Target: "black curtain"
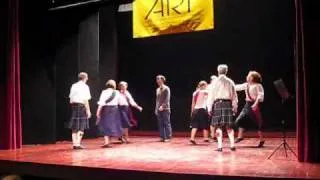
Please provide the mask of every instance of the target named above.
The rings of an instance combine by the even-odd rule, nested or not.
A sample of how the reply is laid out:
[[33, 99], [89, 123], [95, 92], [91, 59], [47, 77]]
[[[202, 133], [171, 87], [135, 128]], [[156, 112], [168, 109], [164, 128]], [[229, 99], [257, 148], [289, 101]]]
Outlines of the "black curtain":
[[[277, 0], [248, 0], [244, 1], [230, 0], [215, 0], [215, 26], [213, 30], [137, 39], [132, 39], [132, 13], [122, 13], [118, 14], [119, 59], [119, 74], [120, 80], [126, 80], [129, 84], [129, 89], [138, 102], [144, 107], [144, 112], [137, 114], [140, 122], [139, 129], [148, 131], [157, 129], [156, 121], [154, 115], [155, 85], [155, 76], [162, 73], [166, 76], [172, 92], [172, 122], [174, 131], [189, 131], [191, 96], [200, 80], [209, 80], [211, 75], [216, 73], [216, 68], [219, 63], [225, 63], [229, 65], [229, 76], [237, 83], [243, 83], [249, 70], [258, 70], [262, 75], [266, 95], [262, 110], [267, 130], [281, 130], [281, 113], [286, 111], [288, 115], [287, 119], [288, 130], [295, 130], [295, 105], [293, 101], [282, 107], [281, 100], [274, 87], [273, 82], [279, 78], [283, 79], [290, 92], [294, 93], [294, 66], [293, 62], [294, 24], [294, 1], [290, 0], [281, 1]], [[244, 102], [244, 93], [239, 93], [239, 111]]]
[[317, 18], [320, 14], [318, 10], [320, 7], [319, 1], [296, 0], [296, 38], [295, 51], [296, 81], [297, 115], [297, 117], [298, 157], [299, 161], [306, 162], [320, 162], [320, 128], [318, 108], [316, 104], [318, 103], [319, 93], [316, 91], [318, 82], [317, 75], [318, 67], [316, 63], [320, 58], [319, 48], [320, 34], [319, 36], [320, 29]]

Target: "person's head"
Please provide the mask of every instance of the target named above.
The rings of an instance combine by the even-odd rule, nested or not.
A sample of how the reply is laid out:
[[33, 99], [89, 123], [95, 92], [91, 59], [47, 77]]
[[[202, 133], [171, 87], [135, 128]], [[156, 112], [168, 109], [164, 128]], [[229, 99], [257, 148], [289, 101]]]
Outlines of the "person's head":
[[219, 75], [226, 75], [228, 71], [228, 66], [225, 64], [220, 64], [219, 66], [218, 64], [217, 71]]
[[260, 73], [259, 73], [255, 71], [249, 71], [248, 75], [247, 76], [247, 82], [250, 83], [261, 83], [262, 81], [262, 77], [261, 77]]
[[213, 83], [217, 78], [217, 76], [215, 75], [213, 75], [209, 78], [211, 79], [210, 83]]
[[88, 74], [85, 72], [81, 72], [78, 74], [78, 78], [81, 82], [82, 81], [86, 83], [88, 80]]
[[166, 80], [165, 76], [161, 75], [157, 75], [156, 77], [156, 81], [158, 85], [158, 86], [162, 86], [166, 81]]
[[202, 90], [206, 89], [207, 85], [207, 82], [203, 80], [198, 83], [198, 87], [197, 88], [201, 90]]
[[106, 83], [106, 87], [109, 88], [116, 89], [116, 81], [115, 81], [111, 79], [112, 80], [108, 80]]
[[128, 87], [128, 83], [124, 81], [122, 81], [118, 84], [120, 85], [118, 86], [120, 91], [124, 91], [127, 90]]

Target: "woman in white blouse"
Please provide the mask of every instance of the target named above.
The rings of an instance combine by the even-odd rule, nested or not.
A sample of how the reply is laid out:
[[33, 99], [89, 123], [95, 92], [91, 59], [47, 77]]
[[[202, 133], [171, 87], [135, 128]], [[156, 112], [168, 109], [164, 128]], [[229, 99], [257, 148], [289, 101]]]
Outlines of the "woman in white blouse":
[[137, 125], [137, 123], [133, 116], [131, 109], [131, 106], [137, 109], [141, 112], [142, 111], [142, 107], [137, 104], [133, 98], [130, 92], [127, 90], [128, 86], [127, 82], [121, 81], [119, 84], [119, 89], [120, 93], [119, 100], [119, 105], [121, 120], [122, 127], [124, 130], [124, 135], [120, 140], [123, 142], [128, 143], [129, 141], [129, 128]]
[[208, 97], [207, 84], [205, 81], [200, 81], [197, 89], [193, 94], [192, 98], [191, 115], [191, 124], [190, 122], [191, 133], [190, 142], [194, 145], [196, 145], [195, 137], [198, 129], [202, 129], [203, 131], [204, 142], [209, 142], [208, 136], [209, 122], [209, 117], [207, 107], [207, 101]]
[[244, 129], [242, 125], [243, 120], [246, 119], [250, 119], [254, 121], [257, 126], [258, 130], [259, 142], [258, 147], [263, 147], [264, 143], [262, 130], [263, 126], [263, 121], [262, 116], [260, 110], [260, 106], [261, 104], [264, 100], [264, 90], [262, 84], [261, 85], [262, 80], [261, 76], [258, 72], [254, 71], [250, 71], [247, 76], [247, 82], [242, 84], [236, 85], [236, 90], [239, 91], [245, 91], [246, 97], [246, 103], [236, 120], [236, 123], [239, 127], [238, 137], [235, 142], [237, 143], [243, 140], [243, 135]]
[[99, 125], [103, 131], [105, 144], [101, 147], [106, 148], [110, 147], [110, 137], [121, 137], [123, 134], [123, 130], [121, 126], [121, 120], [119, 111], [118, 107], [119, 103], [120, 95], [119, 91], [116, 90], [116, 83], [114, 80], [110, 80], [106, 82], [107, 89], [103, 90], [100, 96], [100, 98], [98, 102], [98, 107], [96, 115], [98, 119], [97, 125]]

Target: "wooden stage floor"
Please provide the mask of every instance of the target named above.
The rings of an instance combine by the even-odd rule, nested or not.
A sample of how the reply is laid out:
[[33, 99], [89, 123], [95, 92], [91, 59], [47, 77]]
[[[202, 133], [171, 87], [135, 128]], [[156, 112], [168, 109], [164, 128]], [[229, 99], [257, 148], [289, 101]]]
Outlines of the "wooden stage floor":
[[[68, 179], [103, 179], [118, 178], [125, 179], [133, 177], [147, 179], [195, 179], [199, 178], [230, 179], [266, 179], [270, 178], [299, 179], [307, 178], [314, 179], [320, 179], [320, 164], [299, 163], [289, 152], [289, 158], [285, 159], [284, 151], [279, 151], [271, 160], [267, 160], [267, 157], [281, 141], [280, 138], [267, 138], [265, 147], [259, 149], [255, 147], [258, 142], [256, 138], [249, 138], [238, 144], [236, 152], [231, 152], [228, 147], [228, 141], [225, 137], [224, 142], [225, 147], [223, 153], [214, 151], [216, 147], [216, 143], [204, 143], [198, 138], [199, 145], [194, 146], [190, 145], [187, 138], [178, 137], [169, 142], [163, 143], [156, 137], [141, 136], [131, 138], [132, 143], [128, 144], [122, 144], [114, 143], [112, 148], [104, 149], [99, 147], [103, 142], [103, 138], [84, 140], [85, 150], [72, 150], [70, 142], [60, 142], [56, 144], [48, 145], [26, 145], [21, 150], [13, 151], [0, 151], [0, 173], [14, 173], [46, 177]], [[289, 138], [288, 140], [291, 146], [295, 149], [295, 138]]]

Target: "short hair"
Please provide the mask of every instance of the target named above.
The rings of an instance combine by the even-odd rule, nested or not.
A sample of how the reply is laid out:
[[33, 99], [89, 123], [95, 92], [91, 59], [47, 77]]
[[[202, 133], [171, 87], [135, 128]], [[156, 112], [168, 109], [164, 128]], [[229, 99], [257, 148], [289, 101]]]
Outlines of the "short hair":
[[261, 74], [256, 71], [249, 71], [249, 76], [253, 77], [252, 78], [252, 81], [256, 83], [261, 83], [262, 82], [262, 78]]
[[198, 88], [203, 87], [201, 86], [206, 86], [207, 84], [207, 82], [203, 80], [198, 83]]
[[1, 177], [1, 180], [22, 180], [22, 178], [20, 176], [16, 175], [9, 175]]
[[128, 87], [128, 83], [124, 81], [120, 81], [119, 83], [119, 87], [124, 86]]
[[215, 75], [213, 75], [209, 78], [212, 80], [218, 79], [217, 78], [217, 76]]
[[79, 80], [83, 80], [87, 78], [88, 78], [88, 74], [85, 72], [81, 72], [78, 74], [78, 78]]
[[109, 88], [116, 89], [116, 81], [115, 81], [111, 79], [106, 82], [106, 87]]
[[220, 64], [220, 66], [219, 64], [217, 68], [218, 74], [222, 74], [226, 75], [228, 71], [228, 66], [225, 64]]
[[163, 81], [164, 82], [166, 82], [166, 79], [164, 75], [158, 75], [157, 74], [156, 79], [159, 79]]

